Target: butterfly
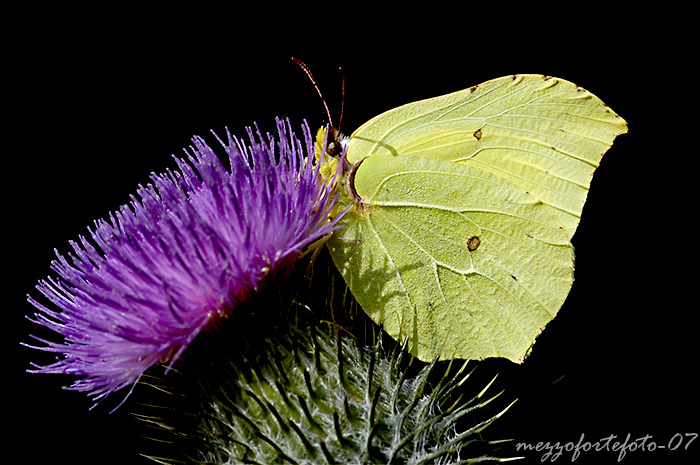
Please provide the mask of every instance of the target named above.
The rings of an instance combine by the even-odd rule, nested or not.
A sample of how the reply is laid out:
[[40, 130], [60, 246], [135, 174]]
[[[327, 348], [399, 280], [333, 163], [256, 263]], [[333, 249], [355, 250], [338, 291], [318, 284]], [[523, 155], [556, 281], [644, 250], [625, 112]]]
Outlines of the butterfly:
[[[396, 340], [408, 340], [409, 351], [420, 359], [505, 357], [519, 363], [527, 356], [538, 334], [556, 315], [573, 285], [574, 259], [571, 239], [577, 229], [593, 173], [616, 136], [626, 132], [626, 122], [594, 95], [566, 80], [538, 75], [514, 75], [495, 79], [457, 92], [400, 106], [372, 118], [346, 138], [322, 128], [317, 137], [317, 158], [325, 146], [332, 156], [323, 157], [327, 182], [342, 162], [342, 178], [335, 180], [341, 196], [336, 211], [347, 210], [341, 221], [342, 227], [326, 241], [333, 260], [362, 309]], [[339, 158], [338, 143], [346, 149], [345, 158]]]

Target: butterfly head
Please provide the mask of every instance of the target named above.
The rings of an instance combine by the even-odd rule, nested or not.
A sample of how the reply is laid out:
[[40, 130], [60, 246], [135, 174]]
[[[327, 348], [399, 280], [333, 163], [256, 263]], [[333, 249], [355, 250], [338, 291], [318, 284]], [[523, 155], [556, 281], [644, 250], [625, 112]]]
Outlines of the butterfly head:
[[339, 169], [339, 164], [342, 164], [341, 169], [336, 179], [344, 177], [350, 166], [343, 155], [349, 139], [334, 128], [325, 126], [318, 129], [316, 137], [314, 150], [315, 152], [315, 159], [316, 163], [321, 163], [320, 173], [325, 180], [330, 181]]

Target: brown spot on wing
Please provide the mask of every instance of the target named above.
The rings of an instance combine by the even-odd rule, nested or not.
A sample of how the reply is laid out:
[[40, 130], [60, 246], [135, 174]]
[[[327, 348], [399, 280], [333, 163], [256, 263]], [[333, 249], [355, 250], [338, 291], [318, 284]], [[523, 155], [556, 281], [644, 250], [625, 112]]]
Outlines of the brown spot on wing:
[[481, 243], [481, 241], [479, 237], [475, 235], [472, 235], [467, 241], [467, 247], [470, 252], [477, 250]]

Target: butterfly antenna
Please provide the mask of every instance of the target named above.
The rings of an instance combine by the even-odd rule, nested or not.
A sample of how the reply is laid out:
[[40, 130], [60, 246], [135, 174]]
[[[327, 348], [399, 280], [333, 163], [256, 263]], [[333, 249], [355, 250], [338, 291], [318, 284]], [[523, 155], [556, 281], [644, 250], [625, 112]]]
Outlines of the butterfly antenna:
[[307, 65], [300, 60], [295, 57], [290, 57], [305, 73], [313, 85], [320, 97], [323, 103], [328, 119], [330, 126], [334, 127], [332, 120], [331, 115], [325, 100], [314, 78], [313, 77], [311, 72]]
[[[346, 80], [346, 76], [343, 72], [342, 78], [341, 91], [341, 106], [339, 120], [337, 130], [339, 133], [341, 129], [344, 107], [345, 97]], [[339, 70], [342, 74], [342, 67], [340, 67]]]

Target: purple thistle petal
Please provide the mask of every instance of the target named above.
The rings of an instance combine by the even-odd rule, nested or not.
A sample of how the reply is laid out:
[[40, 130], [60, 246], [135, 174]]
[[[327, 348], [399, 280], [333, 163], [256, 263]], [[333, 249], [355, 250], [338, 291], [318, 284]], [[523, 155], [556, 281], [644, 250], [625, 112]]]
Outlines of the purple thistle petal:
[[58, 253], [51, 270], [58, 276], [40, 281], [36, 288], [52, 305], [46, 306], [30, 296], [28, 300], [40, 311], [31, 320], [64, 336], [61, 343], [32, 337], [45, 345], [35, 348], [61, 355], [55, 363], [38, 367], [31, 372], [71, 374], [83, 377], [67, 388], [86, 392], [97, 401], [138, 381], [145, 371], [156, 363], [168, 363], [169, 368], [200, 331], [218, 319], [230, 315], [240, 303], [250, 298], [271, 276], [298, 260], [304, 248], [337, 228], [338, 217], [329, 222], [328, 217], [337, 195], [318, 173], [320, 163], [313, 164], [314, 145], [308, 125], [302, 126], [302, 141], [294, 135], [288, 122], [277, 120], [278, 138], [248, 129], [249, 146], [227, 133], [226, 144], [219, 140], [228, 154], [229, 170], [200, 137], [195, 137], [185, 159], [175, 159], [179, 170], [151, 176], [152, 184], [139, 188], [129, 203], [88, 229], [92, 242], [83, 236], [71, 244], [73, 251], [67, 258]]

